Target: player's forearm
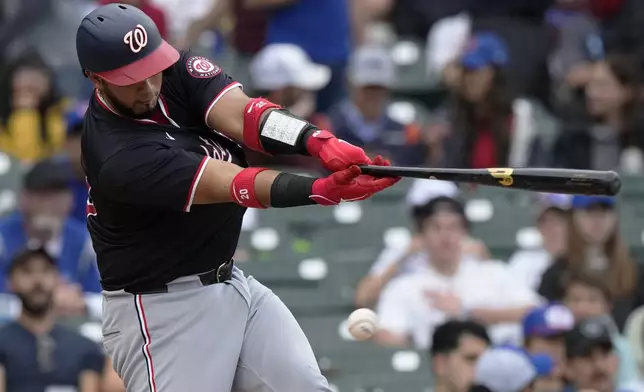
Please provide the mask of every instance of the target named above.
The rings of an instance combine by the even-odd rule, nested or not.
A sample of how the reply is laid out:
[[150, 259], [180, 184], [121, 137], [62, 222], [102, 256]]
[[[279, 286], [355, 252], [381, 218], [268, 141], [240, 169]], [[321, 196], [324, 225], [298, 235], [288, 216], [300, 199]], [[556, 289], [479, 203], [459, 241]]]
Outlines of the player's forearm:
[[328, 131], [320, 129], [315, 125], [293, 115], [278, 105], [262, 98], [249, 98], [239, 89], [233, 89], [225, 94], [217, 104], [209, 112], [207, 118], [208, 126], [242, 143], [251, 150], [270, 155], [300, 155], [311, 156], [319, 159], [325, 168], [333, 172], [347, 169], [352, 165], [362, 165], [373, 164], [372, 160], [368, 157], [363, 149], [341, 140]]

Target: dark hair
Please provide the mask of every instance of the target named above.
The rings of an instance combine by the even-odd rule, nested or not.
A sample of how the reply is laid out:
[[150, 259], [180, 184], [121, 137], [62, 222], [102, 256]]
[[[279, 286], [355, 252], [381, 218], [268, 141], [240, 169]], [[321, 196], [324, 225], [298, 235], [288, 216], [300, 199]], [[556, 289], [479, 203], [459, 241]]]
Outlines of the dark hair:
[[11, 260], [8, 266], [8, 271], [7, 275], [9, 275], [18, 267], [26, 263], [34, 258], [40, 257], [43, 258], [53, 265], [57, 265], [55, 260], [42, 246], [37, 248], [28, 248], [23, 250], [15, 255]]
[[462, 217], [465, 227], [469, 228], [469, 223], [467, 219], [463, 205], [459, 200], [446, 196], [439, 196], [422, 205], [413, 207], [411, 215], [418, 231], [422, 231], [424, 222], [429, 218], [441, 211], [447, 211], [455, 213]]
[[641, 107], [641, 89], [643, 81], [641, 65], [635, 56], [626, 54], [611, 54], [601, 61], [606, 64], [613, 75], [621, 85], [631, 89], [633, 98], [623, 106], [621, 114], [623, 115], [622, 127], [619, 131], [622, 143], [625, 146], [633, 145], [637, 137], [636, 132], [641, 119], [638, 112]]
[[[622, 237], [619, 230], [619, 225], [617, 222], [612, 233], [606, 242], [603, 246], [603, 250], [609, 261], [608, 271], [604, 274], [604, 279], [610, 289], [613, 298], [631, 294], [635, 288], [637, 275], [637, 267], [630, 254], [628, 247]], [[570, 272], [585, 270], [587, 245], [574, 221], [574, 214], [570, 214], [568, 228], [568, 242], [567, 253], [564, 260], [567, 264], [566, 270]]]
[[564, 295], [571, 285], [577, 284], [593, 288], [600, 291], [606, 300], [610, 303], [613, 299], [613, 294], [605, 277], [598, 273], [582, 270], [570, 270], [565, 273], [562, 279], [564, 290]]
[[35, 50], [26, 50], [4, 69], [0, 78], [0, 90], [6, 93], [0, 95], [0, 125], [6, 125], [12, 111], [12, 85], [14, 76], [19, 70], [27, 68], [39, 70], [47, 75], [50, 81], [50, 88], [48, 92], [42, 99], [37, 108], [39, 114], [40, 130], [40, 134], [43, 141], [47, 141], [49, 136], [47, 126], [47, 113], [50, 108], [61, 101], [61, 97], [55, 86], [55, 76], [53, 71]]
[[511, 125], [509, 117], [512, 113], [512, 98], [502, 68], [495, 67], [491, 87], [487, 94], [480, 103], [473, 103], [466, 100], [460, 92], [454, 94], [454, 113], [453, 118], [454, 130], [462, 140], [461, 159], [457, 159], [462, 167], [470, 167], [472, 151], [477, 138], [477, 130], [483, 121], [492, 134], [496, 153], [496, 163], [500, 166], [506, 165], [510, 148], [510, 139]]
[[461, 337], [465, 335], [471, 335], [485, 341], [489, 345], [491, 341], [485, 327], [482, 325], [473, 321], [450, 320], [436, 327], [433, 333], [432, 342], [432, 346], [430, 349], [430, 355], [433, 359], [436, 355], [449, 353], [455, 350], [459, 347]]

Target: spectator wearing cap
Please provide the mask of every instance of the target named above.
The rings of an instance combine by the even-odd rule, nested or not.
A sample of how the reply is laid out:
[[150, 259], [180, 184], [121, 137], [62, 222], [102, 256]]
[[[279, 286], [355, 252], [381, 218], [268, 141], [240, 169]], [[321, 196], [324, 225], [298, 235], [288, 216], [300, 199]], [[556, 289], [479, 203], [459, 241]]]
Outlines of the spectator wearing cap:
[[[331, 71], [329, 67], [314, 63], [306, 53], [298, 46], [291, 44], [272, 44], [265, 47], [255, 55], [250, 64], [250, 74], [252, 81], [252, 85], [259, 95], [263, 96], [287, 109], [292, 113], [307, 120], [315, 121], [316, 99], [315, 93], [326, 86], [329, 82], [331, 77]], [[325, 123], [316, 123], [320, 127], [325, 128]]]
[[[329, 129], [330, 125], [326, 117], [316, 112], [316, 92], [328, 84], [331, 77], [331, 71], [327, 66], [314, 63], [306, 53], [298, 46], [291, 44], [270, 44], [258, 52], [250, 62], [249, 70], [255, 95], [262, 96], [286, 108], [292, 113], [314, 124], [321, 129]], [[253, 165], [270, 166], [294, 166], [307, 168], [318, 171], [323, 170], [320, 166], [301, 156], [283, 156], [267, 160], [267, 155], [248, 151], [248, 159]]]
[[[18, 211], [0, 221], [0, 265], [7, 266], [12, 257], [26, 248], [42, 246], [56, 259], [58, 268], [64, 283], [59, 286], [56, 294], [58, 311], [66, 315], [74, 315], [83, 314], [88, 310], [94, 315], [99, 313], [100, 303], [87, 310], [83, 292], [88, 292], [88, 298], [100, 298], [101, 289], [95, 255], [87, 230], [83, 224], [69, 216], [72, 204], [72, 195], [69, 187], [70, 175], [67, 164], [50, 159], [38, 163], [25, 175]], [[5, 281], [0, 273], [0, 292], [6, 292]]]
[[430, 29], [427, 38], [427, 74], [433, 80], [439, 81], [447, 87], [453, 87], [459, 81], [461, 70], [458, 61], [470, 38], [471, 32], [471, 20], [470, 15], [464, 11], [457, 14], [448, 16], [437, 21]]
[[550, 383], [554, 369], [554, 361], [546, 354], [530, 354], [518, 347], [509, 345], [505, 345], [490, 348], [483, 353], [479, 359], [475, 371], [474, 383], [469, 392], [523, 392], [552, 391]]
[[99, 392], [100, 379], [106, 360], [101, 351], [99, 345], [76, 332], [57, 324], [54, 294], [60, 278], [55, 261], [44, 249], [22, 251], [5, 264], [10, 291], [21, 300], [21, 311], [17, 320], [9, 322], [0, 328], [0, 391], [41, 391], [66, 390], [84, 392]]
[[351, 86], [350, 97], [340, 102], [330, 110], [329, 115], [332, 131], [337, 137], [355, 145], [359, 145], [372, 154], [380, 154], [400, 165], [422, 165], [427, 159], [428, 148], [423, 142], [419, 126], [413, 122], [404, 124], [394, 119], [389, 112], [391, 88], [396, 78], [396, 69], [390, 54], [383, 48], [371, 45], [358, 48], [352, 55], [348, 71], [348, 79]]
[[[365, 277], [361, 279], [357, 286], [356, 293], [356, 306], [361, 307], [371, 307], [376, 303], [382, 290], [387, 283], [395, 277], [404, 274], [421, 272], [426, 270], [428, 266], [423, 248], [422, 230], [416, 230], [409, 242], [386, 247], [381, 252]], [[439, 197], [457, 198], [459, 191], [456, 185], [450, 181], [427, 180], [415, 180], [407, 194], [407, 203], [410, 207], [410, 219], [419, 227], [417, 222], [423, 212], [423, 207], [433, 199]], [[463, 245], [463, 253], [474, 258], [485, 260], [490, 259], [490, 252], [482, 241], [468, 237]]]
[[636, 361], [628, 340], [620, 333], [611, 317], [612, 295], [607, 283], [603, 277], [599, 274], [579, 271], [568, 274], [565, 278], [563, 304], [571, 310], [577, 322], [590, 318], [595, 318], [603, 321], [610, 331], [612, 341], [619, 359], [619, 366], [618, 379], [621, 384], [636, 381], [639, 377]]
[[476, 366], [480, 357], [490, 345], [490, 339], [484, 326], [472, 321], [451, 320], [436, 327], [432, 339], [433, 343], [429, 351], [434, 382], [432, 392], [467, 392], [471, 386], [474, 378]]
[[559, 258], [544, 272], [538, 291], [546, 300], [559, 301], [563, 298], [566, 274], [581, 271], [602, 274], [609, 288], [613, 299], [612, 308], [612, 316], [621, 331], [630, 312], [644, 303], [644, 272], [632, 258], [629, 251], [620, 234], [618, 220], [614, 198], [601, 196], [587, 196], [577, 195], [572, 198], [572, 212], [568, 219], [568, 244], [566, 254]]
[[541, 276], [557, 257], [561, 256], [565, 253], [567, 244], [568, 215], [571, 199], [571, 195], [555, 194], [538, 194], [536, 224], [541, 238], [540, 244], [534, 248], [520, 249], [514, 252], [508, 262], [513, 275], [536, 291], [541, 281]]
[[531, 310], [524, 318], [522, 324], [523, 329], [524, 347], [529, 353], [534, 354], [545, 353], [553, 360], [554, 366], [551, 379], [552, 385], [551, 390], [561, 390], [564, 386], [563, 382], [566, 362], [565, 364], [566, 357], [564, 337], [565, 333], [572, 329], [576, 323], [573, 315], [569, 309], [562, 305], [558, 304], [550, 304]]
[[576, 324], [575, 328], [568, 332], [565, 337], [567, 360], [567, 368], [566, 375], [572, 390], [590, 389], [600, 392], [631, 391], [642, 391], [642, 385], [637, 381], [620, 384], [617, 377], [619, 365], [619, 360], [611, 335], [611, 331], [604, 318], [588, 318]]
[[26, 52], [21, 56], [15, 59], [7, 68], [0, 83], [0, 111], [0, 150], [7, 153], [26, 164], [33, 164], [38, 160], [52, 156], [62, 151], [65, 138], [65, 130], [64, 113], [66, 102], [60, 95], [55, 85], [54, 72], [36, 52]]
[[450, 106], [453, 124], [451, 133], [445, 142], [445, 157], [447, 166], [481, 168], [507, 165], [510, 148], [512, 117], [512, 101], [502, 70], [509, 60], [507, 49], [503, 40], [495, 34], [482, 32], [474, 35], [469, 41], [466, 48], [458, 61], [462, 72], [452, 89], [452, 102]]
[[444, 142], [443, 166], [471, 168], [480, 168], [504, 166], [520, 167], [542, 161], [542, 157], [534, 152], [534, 145], [539, 135], [551, 135], [556, 129], [554, 121], [541, 104], [533, 99], [520, 97], [513, 93], [506, 77], [506, 70], [511, 59], [505, 40], [498, 34], [488, 31], [479, 31], [471, 36], [457, 61], [458, 67], [452, 71], [452, 80], [449, 85], [451, 98], [447, 106], [451, 118], [452, 128]]
[[353, 3], [360, 4], [358, 0], [255, 0], [246, 0], [246, 5], [249, 9], [253, 9], [270, 11], [267, 29], [266, 44], [287, 43], [296, 45], [302, 48], [315, 63], [328, 66], [331, 70], [331, 80], [325, 87], [318, 92], [317, 111], [325, 112], [336, 102], [346, 96], [346, 90], [344, 74], [351, 50], [352, 37], [351, 14]]
[[417, 222], [422, 239], [423, 256], [427, 266], [425, 270], [412, 274], [402, 274], [389, 282], [382, 293], [377, 307], [380, 320], [380, 329], [375, 339], [384, 345], [397, 346], [413, 345], [422, 349], [432, 346], [431, 335], [436, 326], [450, 319], [458, 318], [473, 319], [488, 326], [492, 340], [497, 342], [516, 341], [520, 340], [520, 322], [524, 314], [539, 302], [538, 295], [511, 277], [504, 262], [483, 261], [466, 256], [463, 252], [468, 223], [461, 203], [448, 197], [437, 197], [418, 209]]
[[593, 64], [588, 82], [585, 86], [585, 114], [565, 120], [560, 138], [555, 144], [554, 157], [554, 165], [558, 167], [603, 170], [618, 170], [626, 173], [637, 174], [644, 174], [644, 123], [641, 113], [642, 104], [641, 91], [644, 80], [640, 62], [634, 56], [610, 54], [603, 60]]

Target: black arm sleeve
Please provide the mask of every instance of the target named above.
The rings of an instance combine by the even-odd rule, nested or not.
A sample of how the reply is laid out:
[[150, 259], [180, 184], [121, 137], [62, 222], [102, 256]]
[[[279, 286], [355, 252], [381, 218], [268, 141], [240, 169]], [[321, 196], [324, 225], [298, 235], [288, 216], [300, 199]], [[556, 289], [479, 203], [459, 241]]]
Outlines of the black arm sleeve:
[[199, 179], [207, 163], [207, 157], [180, 149], [169, 148], [159, 145], [142, 145], [123, 150], [108, 159], [101, 169], [98, 181], [102, 193], [114, 201], [127, 204], [148, 206], [152, 208], [167, 209], [179, 211], [189, 211]]
[[180, 60], [175, 66], [187, 98], [189, 107], [195, 111], [195, 115], [200, 116], [205, 123], [209, 111], [225, 93], [235, 88], [241, 88], [242, 85], [229, 76], [217, 65], [212, 61], [205, 57], [197, 55], [191, 51], [187, 51], [182, 53]]

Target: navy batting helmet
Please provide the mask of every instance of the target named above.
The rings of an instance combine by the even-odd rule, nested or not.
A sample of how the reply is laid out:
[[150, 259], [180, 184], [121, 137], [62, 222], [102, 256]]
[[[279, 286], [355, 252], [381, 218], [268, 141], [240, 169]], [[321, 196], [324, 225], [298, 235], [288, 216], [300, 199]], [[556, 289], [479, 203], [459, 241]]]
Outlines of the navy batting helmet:
[[178, 61], [180, 53], [162, 38], [154, 22], [141, 10], [133, 6], [122, 4], [109, 4], [98, 8], [86, 16], [82, 21], [78, 29], [76, 39], [77, 54], [84, 73], [91, 72], [96, 74], [108, 82], [118, 86], [125, 86], [140, 82], [166, 69]]

